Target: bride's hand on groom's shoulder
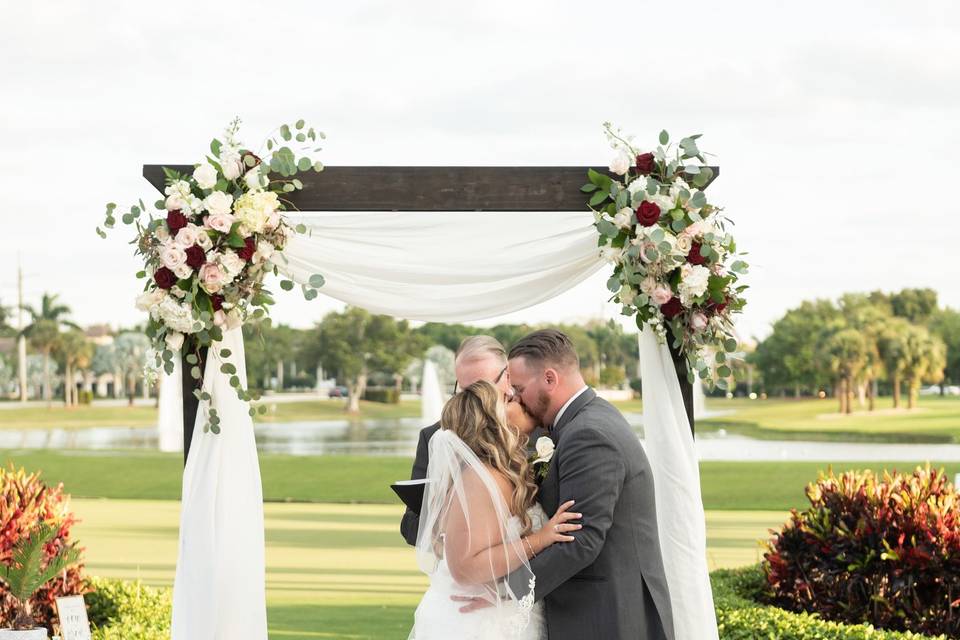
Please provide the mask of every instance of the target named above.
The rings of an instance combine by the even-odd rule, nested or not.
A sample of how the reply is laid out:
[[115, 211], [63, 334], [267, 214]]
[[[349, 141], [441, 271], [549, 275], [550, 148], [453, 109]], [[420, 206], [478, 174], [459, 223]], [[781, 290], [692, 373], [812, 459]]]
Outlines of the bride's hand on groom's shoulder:
[[557, 542], [571, 542], [575, 540], [574, 536], [570, 534], [581, 529], [583, 525], [574, 521], [582, 519], [582, 514], [570, 511], [574, 504], [575, 500], [570, 500], [560, 505], [553, 517], [540, 529], [527, 537], [535, 555]]

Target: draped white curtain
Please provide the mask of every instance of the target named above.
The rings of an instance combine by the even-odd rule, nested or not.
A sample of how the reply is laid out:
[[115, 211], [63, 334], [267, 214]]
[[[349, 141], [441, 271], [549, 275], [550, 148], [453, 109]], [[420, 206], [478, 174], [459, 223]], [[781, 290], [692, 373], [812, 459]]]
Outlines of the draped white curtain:
[[639, 356], [642, 378], [644, 445], [653, 470], [660, 542], [671, 599], [676, 640], [714, 640], [719, 638], [707, 565], [705, 516], [702, 504], [698, 462], [691, 431], [673, 361], [667, 345], [659, 343], [653, 331], [647, 326], [639, 335]]
[[[518, 311], [563, 293], [602, 268], [592, 212], [543, 213], [477, 212], [385, 212], [292, 214], [292, 222], [306, 224], [313, 236], [294, 236], [277, 262], [285, 275], [303, 284], [315, 273], [326, 278], [321, 293], [370, 311], [413, 320], [459, 322], [481, 319]], [[214, 385], [216, 406], [222, 418], [221, 434], [202, 433], [205, 417], [201, 408], [184, 475], [179, 555], [174, 596], [173, 639], [266, 638], [262, 494], [251, 418], [230, 387], [214, 356], [206, 367], [205, 385]], [[675, 619], [712, 605], [705, 565], [705, 537], [696, 458], [670, 356], [663, 358], [664, 349], [640, 349], [644, 370], [646, 451], [654, 466], [665, 556], [678, 552], [669, 565], [668, 579], [674, 597]], [[239, 372], [244, 373], [242, 335], [236, 330], [225, 333], [224, 341]], [[677, 640], [700, 640], [717, 636], [704, 623], [695, 629], [681, 623]], [[164, 411], [161, 434], [182, 427], [179, 411]], [[178, 367], [173, 376], [164, 377], [163, 393], [179, 393], [182, 373]]]

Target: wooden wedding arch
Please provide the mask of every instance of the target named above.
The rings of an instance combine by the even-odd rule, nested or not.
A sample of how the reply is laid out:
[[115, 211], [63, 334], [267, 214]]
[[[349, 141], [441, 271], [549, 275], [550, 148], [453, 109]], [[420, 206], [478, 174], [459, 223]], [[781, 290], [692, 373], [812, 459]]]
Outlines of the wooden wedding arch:
[[[327, 166], [321, 173], [307, 172], [298, 176], [305, 188], [285, 195], [300, 211], [413, 211], [538, 212], [585, 211], [587, 198], [579, 189], [586, 181], [588, 167], [559, 166], [555, 167], [379, 166]], [[183, 375], [183, 413], [184, 461], [188, 454], [199, 402], [193, 393], [197, 381], [188, 375]], [[685, 360], [670, 346], [690, 427], [694, 431], [693, 386], [687, 381]], [[143, 176], [162, 194], [165, 186], [163, 166], [187, 175], [193, 171], [193, 165], [143, 165]], [[712, 167], [711, 183], [719, 174], [719, 167]], [[183, 372], [191, 367], [183, 362]], [[608, 173], [606, 169], [594, 168], [602, 173]]]

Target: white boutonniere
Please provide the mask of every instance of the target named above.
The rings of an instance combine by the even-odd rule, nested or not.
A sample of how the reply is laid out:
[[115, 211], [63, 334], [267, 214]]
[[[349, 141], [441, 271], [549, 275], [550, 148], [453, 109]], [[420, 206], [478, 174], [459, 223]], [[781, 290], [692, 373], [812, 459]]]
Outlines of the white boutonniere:
[[539, 482], [544, 479], [548, 471], [550, 462], [555, 452], [555, 445], [552, 439], [548, 436], [541, 436], [536, 443], [536, 453], [530, 461], [534, 468], [535, 476]]

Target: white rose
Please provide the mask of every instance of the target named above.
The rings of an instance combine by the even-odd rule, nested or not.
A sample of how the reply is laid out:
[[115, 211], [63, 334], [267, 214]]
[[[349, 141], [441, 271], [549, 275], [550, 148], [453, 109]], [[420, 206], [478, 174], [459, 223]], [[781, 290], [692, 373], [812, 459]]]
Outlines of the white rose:
[[185, 264], [187, 256], [183, 248], [175, 245], [166, 245], [160, 249], [160, 258], [163, 265], [169, 269], [174, 270], [181, 265]]
[[678, 253], [682, 255], [687, 255], [692, 247], [692, 236], [681, 232], [676, 238], [675, 248]]
[[276, 248], [269, 242], [265, 240], [259, 240], [257, 244], [257, 253], [261, 259], [265, 260], [269, 260], [272, 256]]
[[623, 175], [627, 173], [631, 165], [631, 157], [622, 151], [620, 151], [611, 161], [609, 165], [610, 171], [619, 175]]
[[177, 332], [170, 332], [168, 331], [165, 337], [166, 345], [173, 351], [179, 351], [184, 343], [184, 334]]
[[234, 180], [241, 175], [243, 169], [240, 155], [235, 150], [229, 149], [225, 149], [221, 151], [219, 160], [224, 176], [227, 180]]
[[165, 201], [165, 206], [168, 211], [181, 210], [179, 211], [189, 210], [189, 206], [185, 199], [178, 194], [174, 194], [167, 197]]
[[168, 228], [166, 224], [160, 224], [156, 226], [154, 231], [154, 235], [161, 243], [165, 243], [170, 237]]
[[219, 213], [207, 216], [204, 221], [205, 226], [222, 233], [229, 233], [232, 226], [235, 221], [235, 217], [229, 213]]
[[251, 191], [260, 191], [263, 187], [261, 180], [259, 167], [254, 167], [245, 174], [244, 179], [247, 188]]
[[243, 269], [245, 265], [245, 261], [239, 257], [235, 251], [228, 250], [220, 257], [219, 262], [231, 280], [237, 276]]
[[178, 266], [173, 269], [174, 274], [176, 275], [178, 279], [186, 279], [191, 277], [193, 273], [193, 268], [185, 263]]
[[621, 208], [614, 217], [614, 222], [619, 228], [624, 229], [631, 227], [633, 223], [634, 210], [628, 208]]
[[534, 461], [534, 463], [545, 462], [549, 462], [552, 458], [555, 449], [555, 445], [552, 439], [548, 436], [541, 436], [536, 443], [536, 447], [537, 457]]
[[202, 248], [206, 251], [212, 248], [212, 241], [206, 229], [200, 228], [197, 238], [196, 244]]
[[203, 231], [196, 225], [191, 223], [180, 229], [177, 234], [175, 240], [176, 245], [185, 249], [197, 244], [199, 235]]
[[135, 303], [136, 308], [141, 311], [149, 312], [165, 298], [167, 294], [163, 289], [153, 289], [138, 296]]
[[197, 184], [202, 189], [212, 189], [216, 184], [218, 175], [216, 169], [208, 163], [202, 163], [193, 171], [193, 177]]
[[204, 199], [203, 204], [207, 211], [212, 215], [221, 214], [230, 214], [233, 201], [232, 195], [219, 191], [215, 191]]

